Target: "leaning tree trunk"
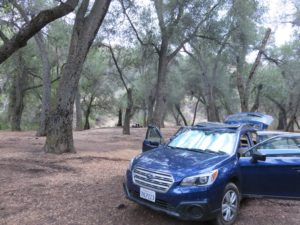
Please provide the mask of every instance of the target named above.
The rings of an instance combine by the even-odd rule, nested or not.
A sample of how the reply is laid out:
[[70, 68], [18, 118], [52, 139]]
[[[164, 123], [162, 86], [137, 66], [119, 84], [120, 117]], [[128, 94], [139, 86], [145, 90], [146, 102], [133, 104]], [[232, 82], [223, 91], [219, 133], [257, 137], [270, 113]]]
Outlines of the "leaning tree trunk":
[[180, 108], [180, 105], [179, 104], [175, 104], [175, 107], [178, 113], [182, 119], [184, 123], [184, 126], [188, 126], [188, 125], [187, 121]]
[[73, 109], [74, 101], [77, 90], [83, 64], [92, 43], [107, 12], [111, 0], [94, 1], [93, 6], [89, 9], [89, 0], [83, 0], [77, 12], [73, 29], [67, 61], [61, 72], [61, 77], [57, 94], [57, 103], [54, 111], [51, 116], [47, 125], [47, 139], [44, 148], [45, 152], [58, 154], [68, 152], [75, 152], [72, 129]]
[[133, 103], [132, 90], [133, 89], [129, 88], [127, 90], [127, 105], [125, 113], [123, 129], [123, 134], [130, 135], [130, 121], [133, 115]]

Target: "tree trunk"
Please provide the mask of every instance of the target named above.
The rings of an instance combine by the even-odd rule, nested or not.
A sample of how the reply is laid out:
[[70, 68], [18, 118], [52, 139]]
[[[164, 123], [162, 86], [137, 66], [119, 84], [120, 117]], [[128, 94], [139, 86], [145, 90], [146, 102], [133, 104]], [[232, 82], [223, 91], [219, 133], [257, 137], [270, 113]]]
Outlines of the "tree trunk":
[[173, 110], [175, 109], [172, 109], [172, 114], [175, 120], [176, 126], [181, 126], [179, 113], [177, 113]]
[[147, 125], [150, 125], [152, 123], [153, 119], [154, 106], [155, 100], [151, 94], [150, 96], [148, 96], [147, 106], [148, 112]]
[[130, 122], [131, 118], [133, 115], [133, 103], [132, 90], [133, 89], [129, 88], [127, 90], [127, 105], [125, 113], [124, 122], [123, 130], [123, 134], [130, 135]]
[[92, 109], [93, 103], [95, 98], [94, 95], [91, 95], [90, 100], [88, 103], [87, 108], [85, 112], [85, 119], [84, 130], [86, 130], [90, 129], [90, 127], [89, 118], [92, 111]]
[[262, 56], [264, 50], [271, 33], [271, 29], [269, 28], [268, 28], [263, 39], [261, 44], [256, 58], [254, 64], [253, 64], [245, 83], [244, 82], [242, 77], [243, 71], [244, 73], [246, 50], [246, 44], [243, 38], [241, 39], [242, 45], [241, 43], [242, 48], [240, 52], [240, 54], [237, 58], [237, 69], [236, 73], [237, 77], [237, 86], [240, 98], [241, 110], [242, 112], [246, 112], [249, 111], [249, 105], [250, 89], [253, 79], [254, 76], [256, 72]]
[[300, 129], [300, 125], [297, 119], [298, 118], [295, 118], [295, 122], [297, 126], [298, 129]]
[[96, 1], [93, 2], [93, 6], [89, 9], [89, 0], [83, 0], [77, 12], [73, 29], [67, 62], [62, 70], [57, 96], [57, 101], [55, 110], [51, 115], [47, 129], [47, 139], [44, 148], [45, 152], [58, 154], [68, 152], [75, 152], [72, 129], [73, 109], [74, 101], [77, 90], [82, 68], [89, 49], [96, 35], [109, 7], [110, 0]]
[[143, 100], [142, 104], [143, 118], [143, 127], [147, 127], [147, 109], [145, 100]]
[[197, 114], [198, 107], [199, 101], [200, 103], [200, 98], [197, 98], [197, 101], [195, 105], [194, 113], [193, 117], [192, 126], [194, 126]]
[[277, 131], [278, 130], [285, 130], [287, 126], [287, 119], [286, 112], [285, 112], [281, 110], [279, 110], [278, 121]]
[[167, 99], [167, 84], [166, 86], [167, 78], [168, 61], [167, 52], [167, 45], [163, 42], [161, 51], [159, 55], [158, 76], [156, 90], [155, 101], [156, 103], [153, 115], [152, 124], [157, 126], [160, 127], [162, 123], [163, 117], [163, 113], [164, 115]]
[[25, 63], [20, 53], [17, 56], [17, 65], [18, 69], [16, 73], [13, 78], [9, 96], [9, 116], [11, 128], [12, 131], [21, 131], [21, 120], [24, 107], [24, 87], [26, 86], [27, 80], [27, 72], [25, 67]]
[[180, 108], [180, 105], [179, 104], [175, 104], [175, 107], [177, 111], [181, 117], [184, 123], [184, 126], [188, 126], [188, 125], [187, 121], [182, 112]]
[[117, 127], [122, 127], [122, 116], [123, 118], [122, 114], [122, 110], [120, 107], [118, 113], [118, 118]]
[[206, 107], [207, 113], [207, 117], [208, 121], [210, 121], [219, 122], [220, 120], [218, 111], [215, 101], [214, 97], [215, 98], [214, 94], [211, 93], [211, 90], [210, 93], [207, 99], [207, 103]]
[[13, 131], [21, 131], [21, 120], [24, 107], [23, 98], [25, 96], [23, 96], [21, 84], [19, 74], [16, 74], [13, 79], [13, 83], [10, 91], [9, 98], [9, 114], [11, 129]]
[[294, 132], [295, 117], [293, 118], [291, 118], [287, 125], [286, 130], [286, 131], [290, 132]]
[[39, 136], [46, 136], [46, 121], [48, 118], [50, 109], [51, 95], [51, 69], [47, 51], [45, 45], [42, 34], [38, 33], [35, 37], [35, 40], [37, 44], [42, 62], [43, 66], [43, 89], [42, 102], [42, 106], [40, 118], [40, 125], [36, 135]]
[[[50, 109], [51, 91], [51, 68], [48, 55], [43, 36], [41, 32], [38, 32], [34, 37], [39, 53], [42, 62], [43, 74], [43, 85], [42, 106], [40, 118], [40, 125], [36, 135], [39, 136], [46, 136], [46, 121], [48, 118]], [[28, 15], [22, 7], [16, 1], [12, 1], [12, 3], [17, 9], [25, 21], [28, 26], [30, 24], [30, 20]]]
[[81, 97], [79, 89], [79, 87], [76, 94], [75, 106], [76, 108], [76, 129], [77, 131], [81, 131], [83, 129], [82, 124], [82, 116], [81, 101]]
[[84, 130], [86, 130], [90, 129], [90, 126], [89, 119], [91, 111], [90, 107], [89, 106], [85, 113], [85, 119]]

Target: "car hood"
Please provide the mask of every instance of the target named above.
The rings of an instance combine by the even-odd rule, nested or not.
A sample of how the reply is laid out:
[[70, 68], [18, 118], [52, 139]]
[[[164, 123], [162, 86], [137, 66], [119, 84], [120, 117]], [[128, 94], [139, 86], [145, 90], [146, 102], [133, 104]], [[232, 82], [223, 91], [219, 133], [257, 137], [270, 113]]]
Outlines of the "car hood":
[[172, 149], [168, 147], [162, 147], [146, 152], [139, 157], [134, 164], [134, 167], [140, 167], [149, 170], [154, 171], [158, 171], [166, 173], [172, 174], [176, 181], [181, 180], [185, 177], [195, 175], [204, 172], [206, 172], [211, 169], [217, 164], [229, 158], [229, 155], [220, 155], [209, 153], [198, 152], [186, 150], [178, 149]]

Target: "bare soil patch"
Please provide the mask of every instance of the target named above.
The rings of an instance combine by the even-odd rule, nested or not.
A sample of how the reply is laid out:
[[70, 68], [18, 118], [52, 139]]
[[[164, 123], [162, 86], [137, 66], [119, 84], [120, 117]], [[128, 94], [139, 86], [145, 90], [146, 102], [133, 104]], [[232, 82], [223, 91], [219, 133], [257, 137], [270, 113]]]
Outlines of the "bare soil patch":
[[[74, 137], [77, 154], [52, 155], [43, 153], [42, 149], [45, 139], [35, 137], [35, 132], [0, 132], [0, 224], [16, 225], [55, 224], [63, 224], [76, 225], [80, 224], [119, 225], [151, 225], [155, 224], [172, 225], [202, 224], [198, 222], [184, 222], [140, 206], [126, 200], [122, 188], [122, 180], [130, 159], [141, 152], [141, 146], [146, 130], [142, 128], [132, 129], [132, 135], [127, 136], [122, 135], [122, 130], [118, 128], [106, 128], [87, 131], [75, 132]], [[267, 200], [251, 199], [242, 202], [240, 216], [239, 214], [237, 225], [295, 225], [300, 224], [300, 201]], [[175, 132], [176, 128], [169, 128], [162, 131], [169, 136]]]

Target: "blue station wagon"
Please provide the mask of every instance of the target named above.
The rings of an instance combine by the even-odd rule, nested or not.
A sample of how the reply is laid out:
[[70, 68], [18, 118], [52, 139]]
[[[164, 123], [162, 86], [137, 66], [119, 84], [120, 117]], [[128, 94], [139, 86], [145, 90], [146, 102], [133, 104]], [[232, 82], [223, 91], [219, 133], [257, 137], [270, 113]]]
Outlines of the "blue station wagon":
[[162, 144], [162, 135], [156, 127], [150, 126], [147, 131], [146, 138], [143, 144], [143, 153], [132, 159], [128, 168], [123, 185], [127, 198], [139, 204], [184, 220], [198, 220], [202, 221], [213, 220], [216, 225], [229, 225], [234, 223], [238, 214], [241, 197], [265, 197], [289, 199], [300, 199], [300, 135], [283, 135], [274, 137], [255, 145], [257, 137], [257, 130], [265, 129], [272, 121], [271, 117], [260, 113], [241, 113], [235, 115], [243, 118], [235, 121], [231, 118], [223, 123], [201, 123], [195, 126], [181, 128], [166, 144]]

